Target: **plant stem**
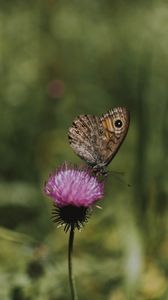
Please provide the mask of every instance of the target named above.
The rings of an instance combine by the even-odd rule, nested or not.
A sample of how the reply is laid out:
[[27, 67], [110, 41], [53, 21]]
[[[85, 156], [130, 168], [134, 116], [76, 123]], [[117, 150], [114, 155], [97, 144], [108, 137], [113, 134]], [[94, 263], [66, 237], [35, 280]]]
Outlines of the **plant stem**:
[[75, 282], [73, 274], [72, 261], [73, 246], [74, 236], [74, 226], [71, 226], [70, 231], [69, 237], [68, 254], [68, 263], [69, 277], [69, 281], [71, 293], [72, 300], [78, 300], [78, 298], [75, 286]]

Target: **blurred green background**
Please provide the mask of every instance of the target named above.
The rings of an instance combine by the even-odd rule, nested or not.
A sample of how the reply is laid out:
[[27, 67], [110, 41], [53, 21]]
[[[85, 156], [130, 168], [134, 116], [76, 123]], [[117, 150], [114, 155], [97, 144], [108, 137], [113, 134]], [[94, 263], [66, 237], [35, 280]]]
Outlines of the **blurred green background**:
[[167, 155], [168, 137], [168, 4], [164, 1], [104, 1], [57, 1], [51, 0], [31, 1], [1, 1], [0, 6], [0, 230], [0, 300], [70, 300], [67, 272], [67, 244], [68, 236], [51, 222], [52, 202], [43, 195], [43, 184], [52, 170], [65, 160], [80, 164], [81, 160], [72, 151], [68, 142], [67, 131], [73, 120], [79, 114], [101, 114], [116, 106], [122, 105], [128, 107], [132, 116], [128, 135], [118, 154], [109, 166], [110, 171], [124, 172], [124, 177], [115, 173], [109, 177], [105, 198], [101, 201], [102, 210], [95, 209], [92, 216], [84, 230], [76, 234], [74, 252], [74, 266], [79, 299], [116, 300], [168, 300], [168, 213], [167, 209], [168, 181], [168, 160]]

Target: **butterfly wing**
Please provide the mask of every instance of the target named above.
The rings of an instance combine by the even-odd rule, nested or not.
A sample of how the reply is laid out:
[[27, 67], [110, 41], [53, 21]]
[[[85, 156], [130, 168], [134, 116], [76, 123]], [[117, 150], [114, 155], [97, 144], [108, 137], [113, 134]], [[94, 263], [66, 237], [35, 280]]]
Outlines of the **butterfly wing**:
[[129, 126], [130, 120], [130, 115], [128, 110], [124, 107], [117, 107], [102, 116], [100, 120], [102, 124], [105, 131], [105, 138], [106, 136], [104, 143], [104, 153], [105, 153], [104, 157], [104, 161], [105, 165], [108, 165], [111, 161], [119, 149], [125, 138], [127, 134]]
[[69, 140], [70, 144], [72, 148], [77, 155], [84, 160], [90, 165], [94, 166], [101, 162], [101, 152], [103, 141], [103, 139], [99, 137], [104, 135], [105, 138], [105, 131], [103, 127], [103, 125], [99, 117], [98, 116], [86, 115], [81, 115], [75, 119], [72, 125], [69, 129], [69, 134], [68, 132]]
[[108, 165], [115, 155], [125, 138], [129, 127], [129, 113], [127, 109], [123, 107], [118, 107], [111, 110], [100, 118], [98, 116], [86, 115], [81, 115], [76, 119], [74, 121], [72, 125], [69, 129], [69, 138], [70, 144], [72, 148], [77, 155], [84, 160], [90, 165], [99, 169], [103, 168], [103, 167]]

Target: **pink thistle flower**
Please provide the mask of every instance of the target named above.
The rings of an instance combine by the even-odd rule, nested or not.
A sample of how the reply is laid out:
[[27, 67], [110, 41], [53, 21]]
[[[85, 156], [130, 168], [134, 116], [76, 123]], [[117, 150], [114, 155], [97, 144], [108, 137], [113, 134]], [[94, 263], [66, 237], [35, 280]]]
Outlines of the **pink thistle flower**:
[[103, 183], [100, 183], [97, 178], [90, 174], [89, 170], [73, 168], [65, 164], [58, 169], [52, 174], [50, 175], [48, 180], [45, 185], [44, 190], [47, 196], [51, 197], [54, 203], [59, 207], [70, 205], [80, 207], [80, 206], [89, 207], [95, 202], [103, 197], [104, 187]]
[[79, 229], [87, 219], [88, 215], [88, 209], [91, 208], [94, 203], [102, 198], [104, 194], [104, 185], [101, 181], [100, 183], [97, 178], [91, 174], [88, 169], [76, 168], [66, 164], [64, 164], [50, 175], [48, 180], [45, 184], [44, 189], [45, 194], [50, 197], [53, 201], [55, 207], [54, 212], [54, 221], [61, 225], [65, 225], [66, 232], [72, 225]]

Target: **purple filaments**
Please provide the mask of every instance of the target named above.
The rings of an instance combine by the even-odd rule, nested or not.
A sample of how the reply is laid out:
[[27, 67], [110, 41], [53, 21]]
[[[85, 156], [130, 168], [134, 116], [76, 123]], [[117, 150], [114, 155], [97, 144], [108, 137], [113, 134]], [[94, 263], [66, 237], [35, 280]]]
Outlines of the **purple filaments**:
[[92, 175], [87, 169], [81, 169], [70, 166], [63, 164], [62, 167], [58, 168], [55, 172], [50, 175], [48, 180], [45, 185], [44, 190], [45, 194], [50, 197], [57, 206], [58, 207], [64, 207], [69, 205], [79, 207], [89, 207], [93, 205], [97, 201], [103, 197], [104, 193], [104, 184], [98, 181], [98, 179]]

